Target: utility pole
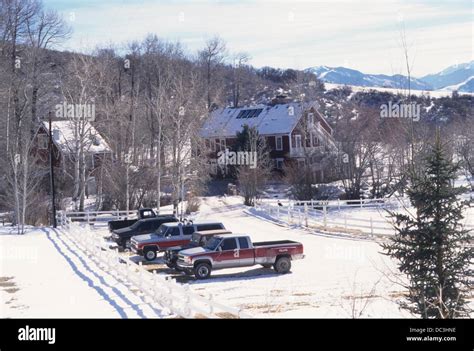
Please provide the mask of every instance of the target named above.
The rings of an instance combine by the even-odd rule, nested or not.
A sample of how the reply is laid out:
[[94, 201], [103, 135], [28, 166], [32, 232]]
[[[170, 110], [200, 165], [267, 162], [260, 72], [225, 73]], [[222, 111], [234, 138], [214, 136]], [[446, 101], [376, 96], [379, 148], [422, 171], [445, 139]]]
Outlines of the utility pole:
[[53, 228], [57, 227], [56, 211], [55, 200], [55, 188], [54, 175], [53, 154], [53, 146], [52, 125], [51, 112], [49, 112], [49, 150], [50, 172], [50, 181], [52, 200], [52, 210], [53, 224]]
[[126, 175], [126, 218], [128, 219], [130, 207], [130, 203], [129, 198], [130, 197], [129, 190], [129, 171], [130, 165], [132, 161], [131, 155], [132, 154], [128, 153], [125, 155]]
[[184, 215], [184, 202], [185, 198], [184, 189], [184, 178], [181, 178], [181, 216], [180, 220], [183, 221]]

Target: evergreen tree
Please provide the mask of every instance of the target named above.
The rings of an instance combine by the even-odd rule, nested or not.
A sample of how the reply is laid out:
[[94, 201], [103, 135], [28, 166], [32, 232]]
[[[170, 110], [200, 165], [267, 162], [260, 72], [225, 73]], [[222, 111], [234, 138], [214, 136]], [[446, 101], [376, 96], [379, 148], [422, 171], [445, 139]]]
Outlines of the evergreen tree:
[[387, 244], [383, 245], [386, 254], [400, 261], [398, 269], [409, 278], [409, 298], [401, 306], [424, 318], [452, 318], [469, 316], [469, 309], [466, 299], [473, 275], [472, 265], [474, 250], [469, 245], [471, 237], [469, 231], [462, 228], [463, 211], [468, 204], [466, 201], [460, 201], [458, 196], [466, 190], [462, 188], [455, 188], [453, 184], [458, 168], [449, 158], [438, 134], [435, 143], [430, 150], [423, 168], [424, 174], [411, 174], [411, 182], [408, 194], [411, 203], [417, 212], [413, 215], [390, 213], [395, 220], [396, 236]]
[[244, 151], [256, 154], [255, 155], [257, 166], [254, 168], [244, 165], [238, 165], [236, 169], [236, 177], [239, 185], [239, 189], [244, 198], [244, 204], [248, 206], [254, 206], [259, 194], [263, 189], [271, 173], [272, 163], [269, 155], [269, 151], [266, 145], [265, 138], [259, 135], [257, 128], [244, 125], [242, 131], [236, 133], [236, 142], [233, 149], [238, 152]]

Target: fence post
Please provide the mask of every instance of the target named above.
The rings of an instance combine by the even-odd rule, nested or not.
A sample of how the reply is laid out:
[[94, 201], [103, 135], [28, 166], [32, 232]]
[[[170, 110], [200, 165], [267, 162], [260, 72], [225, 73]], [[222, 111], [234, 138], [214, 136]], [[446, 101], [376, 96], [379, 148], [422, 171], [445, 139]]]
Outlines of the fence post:
[[139, 287], [142, 292], [143, 292], [144, 288], [143, 290], [143, 274], [142, 261], [139, 261]]
[[363, 208], [362, 203], [362, 198], [360, 198], [360, 208]]
[[291, 224], [291, 219], [290, 208], [289, 206], [287, 210], [288, 218], [288, 224]]
[[185, 284], [183, 288], [185, 292], [185, 300], [183, 312], [184, 312], [185, 316], [191, 318], [192, 316], [192, 311], [190, 305], [191, 305], [191, 301], [188, 284]]
[[338, 201], [338, 210], [340, 210], [340, 199], [336, 200]]
[[130, 279], [130, 260], [126, 259], [128, 260], [125, 260], [126, 264], [126, 278], [129, 283]]
[[305, 221], [305, 226], [308, 227], [308, 207], [306, 201], [304, 205]]
[[87, 210], [86, 212], [87, 222], [88, 227], [90, 224], [90, 219], [89, 210]]
[[373, 236], [374, 235], [373, 228], [373, 221], [371, 216], [370, 221], [370, 227], [371, 235]]
[[327, 224], [327, 209], [326, 205], [323, 205], [323, 219], [324, 227], [326, 230]]
[[213, 298], [213, 296], [210, 292], [209, 297], [209, 307], [210, 315], [213, 315], [214, 313]]
[[347, 228], [347, 215], [344, 215], [344, 224], [346, 230]]

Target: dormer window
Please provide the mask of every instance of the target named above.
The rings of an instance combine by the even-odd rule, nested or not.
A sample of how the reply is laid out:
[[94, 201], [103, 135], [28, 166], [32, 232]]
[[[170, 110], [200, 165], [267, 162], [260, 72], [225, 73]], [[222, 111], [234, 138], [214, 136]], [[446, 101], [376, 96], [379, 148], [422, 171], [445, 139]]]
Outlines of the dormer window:
[[312, 113], [308, 113], [307, 118], [308, 124], [309, 126], [313, 126], [314, 124], [314, 114]]

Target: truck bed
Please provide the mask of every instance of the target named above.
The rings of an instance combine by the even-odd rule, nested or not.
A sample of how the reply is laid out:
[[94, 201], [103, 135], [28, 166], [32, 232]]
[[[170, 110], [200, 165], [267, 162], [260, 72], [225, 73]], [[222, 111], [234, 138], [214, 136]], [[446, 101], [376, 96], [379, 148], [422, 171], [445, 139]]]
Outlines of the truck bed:
[[108, 224], [109, 231], [111, 232], [114, 230], [122, 229], [130, 226], [134, 224], [134, 223], [138, 221], [138, 219], [129, 219], [127, 220], [123, 220], [109, 221]]
[[270, 241], [258, 242], [254, 242], [253, 245], [255, 247], [273, 246], [282, 245], [289, 245], [293, 244], [297, 245], [301, 245], [300, 243], [295, 241], [289, 240], [282, 240], [280, 241]]

